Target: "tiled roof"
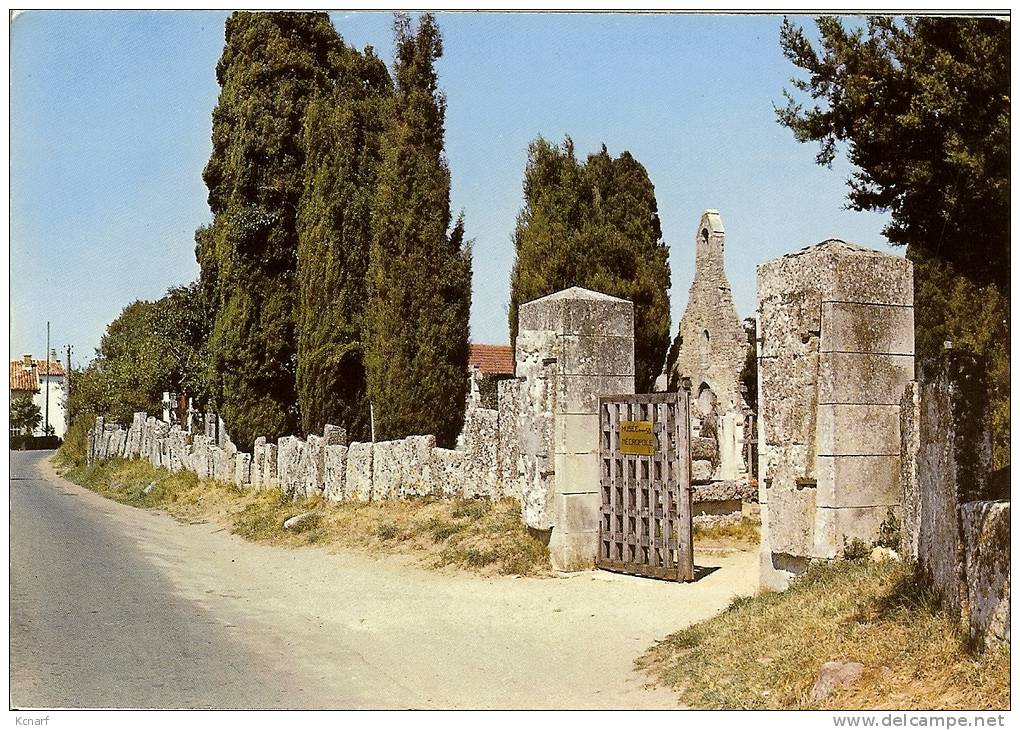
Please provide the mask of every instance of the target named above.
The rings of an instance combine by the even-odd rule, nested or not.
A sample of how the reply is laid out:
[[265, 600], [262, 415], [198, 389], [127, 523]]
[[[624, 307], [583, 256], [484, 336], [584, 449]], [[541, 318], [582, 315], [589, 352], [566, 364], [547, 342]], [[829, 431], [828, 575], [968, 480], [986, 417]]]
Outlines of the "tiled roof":
[[53, 377], [62, 377], [66, 374], [63, 365], [58, 361], [45, 361], [37, 360], [33, 361], [35, 367], [31, 370], [25, 370], [23, 360], [10, 361], [10, 390], [36, 392], [40, 390], [39, 375], [52, 374]]
[[22, 361], [12, 361], [10, 364], [10, 391], [22, 391], [37, 392], [39, 389], [38, 379], [35, 369], [31, 370], [25, 370]]
[[514, 375], [514, 357], [511, 345], [471, 344], [469, 354], [469, 366], [477, 366], [482, 374], [503, 374]]
[[65, 375], [65, 371], [62, 363], [58, 361], [49, 361], [48, 365], [49, 369], [47, 373], [47, 362], [45, 361], [36, 360], [35, 364], [39, 371], [39, 373], [43, 375], [50, 374], [55, 377], [61, 377]]

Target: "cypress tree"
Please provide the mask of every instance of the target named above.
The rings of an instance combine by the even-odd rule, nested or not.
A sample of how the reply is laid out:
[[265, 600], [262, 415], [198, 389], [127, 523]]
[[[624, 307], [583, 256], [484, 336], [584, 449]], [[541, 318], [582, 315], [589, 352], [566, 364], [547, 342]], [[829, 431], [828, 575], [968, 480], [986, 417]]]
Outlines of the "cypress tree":
[[635, 384], [639, 393], [649, 390], [662, 369], [669, 342], [670, 316], [668, 294], [670, 279], [667, 248], [662, 239], [654, 188], [644, 167], [627, 151], [613, 159], [604, 145], [583, 164], [576, 159], [572, 141], [568, 137], [559, 149], [540, 137], [530, 147], [524, 183], [525, 206], [519, 215], [514, 236], [516, 257], [511, 276], [510, 325], [512, 341], [516, 338], [519, 305], [575, 285], [628, 299], [635, 304]]
[[366, 355], [368, 391], [375, 410], [377, 438], [398, 438], [412, 434], [435, 434], [440, 445], [452, 445], [461, 428], [466, 395], [471, 281], [470, 247], [465, 243], [462, 217], [450, 231], [450, 176], [443, 153], [445, 98], [438, 88], [434, 63], [442, 55], [442, 40], [433, 15], [422, 15], [416, 34], [412, 32], [408, 16], [396, 15], [395, 91], [389, 122], [384, 135], [373, 221], [374, 229], [369, 268], [368, 345]]
[[213, 394], [228, 430], [239, 445], [248, 447], [259, 434], [274, 438], [298, 430], [294, 298], [297, 245], [296, 216], [303, 186], [304, 156], [301, 144], [304, 112], [310, 100], [330, 82], [336, 57], [343, 53], [343, 44], [325, 13], [236, 13], [227, 19], [224, 50], [215, 70], [221, 91], [213, 116], [213, 153], [202, 175], [209, 189], [208, 201], [215, 218], [209, 229], [199, 235], [199, 255], [204, 269], [215, 269], [216, 285], [203, 287], [217, 296], [210, 346], [211, 363], [219, 393]]
[[304, 432], [320, 432], [326, 422], [343, 425], [352, 439], [365, 440], [370, 433], [364, 358], [363, 314], [367, 295], [367, 272], [372, 235], [371, 218], [384, 117], [393, 86], [385, 66], [368, 47], [364, 55], [350, 48], [342, 56], [338, 77], [332, 89], [310, 103], [305, 118], [304, 145], [306, 155], [305, 190], [298, 218], [298, 350], [297, 383]]

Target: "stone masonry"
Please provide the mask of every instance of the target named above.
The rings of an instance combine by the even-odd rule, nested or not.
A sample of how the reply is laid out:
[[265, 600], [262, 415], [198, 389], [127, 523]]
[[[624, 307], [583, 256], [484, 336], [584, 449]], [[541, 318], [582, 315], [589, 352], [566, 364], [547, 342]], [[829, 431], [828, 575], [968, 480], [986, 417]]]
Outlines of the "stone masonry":
[[748, 347], [746, 336], [732, 298], [731, 287], [724, 270], [724, 254], [725, 232], [720, 215], [717, 210], [705, 210], [701, 217], [696, 238], [696, 262], [695, 275], [688, 294], [688, 302], [680, 323], [677, 345], [677, 357], [670, 381], [678, 383], [683, 377], [691, 378], [693, 404], [701, 415], [707, 414], [714, 404], [719, 413], [741, 412], [744, 407], [739, 378]]
[[783, 589], [791, 577], [805, 570], [809, 560], [841, 557], [845, 544], [855, 539], [873, 543], [889, 512], [900, 513], [900, 401], [904, 388], [914, 375], [913, 281], [912, 264], [907, 260], [833, 239], [758, 266], [759, 450], [759, 497], [762, 519], [761, 567], [762, 585]]
[[677, 355], [668, 378], [670, 389], [676, 389], [684, 379], [690, 379], [692, 395], [692, 482], [697, 492], [694, 509], [696, 522], [713, 523], [740, 518], [743, 500], [754, 502], [757, 498], [744, 457], [744, 425], [751, 414], [741, 394], [740, 374], [744, 365], [748, 348], [747, 338], [733, 301], [730, 284], [724, 270], [725, 231], [718, 211], [709, 209], [703, 212], [697, 228], [695, 273], [674, 345]]
[[576, 287], [521, 305], [516, 346], [516, 369], [522, 406], [517, 415], [520, 444], [522, 505], [524, 520], [530, 527], [547, 533], [553, 567], [564, 571], [591, 566], [597, 553], [599, 511], [600, 507], [598, 449], [598, 396], [634, 393], [634, 315], [632, 302]]

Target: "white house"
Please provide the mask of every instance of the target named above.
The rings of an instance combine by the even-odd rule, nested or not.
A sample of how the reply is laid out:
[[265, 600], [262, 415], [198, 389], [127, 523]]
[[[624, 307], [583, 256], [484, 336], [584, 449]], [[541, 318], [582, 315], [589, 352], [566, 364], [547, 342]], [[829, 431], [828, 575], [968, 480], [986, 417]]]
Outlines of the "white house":
[[10, 362], [10, 396], [12, 400], [17, 397], [30, 396], [43, 415], [43, 420], [34, 432], [36, 436], [45, 435], [45, 426], [47, 414], [47, 398], [48, 400], [48, 421], [53, 430], [53, 434], [62, 439], [66, 431], [66, 376], [64, 367], [52, 353], [49, 361], [34, 360], [30, 354], [25, 354], [22, 359]]

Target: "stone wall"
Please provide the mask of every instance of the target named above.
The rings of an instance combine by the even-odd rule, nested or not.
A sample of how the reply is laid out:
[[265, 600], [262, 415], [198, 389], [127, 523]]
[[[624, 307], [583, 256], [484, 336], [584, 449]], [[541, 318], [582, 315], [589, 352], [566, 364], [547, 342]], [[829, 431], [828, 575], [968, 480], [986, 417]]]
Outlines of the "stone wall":
[[991, 440], [987, 402], [986, 363], [970, 354], [948, 349], [937, 363], [929, 364], [905, 390], [901, 404], [901, 440], [902, 444], [901, 495], [903, 506], [901, 549], [905, 557], [916, 561], [918, 576], [935, 590], [943, 606], [967, 629], [973, 642], [980, 648], [1009, 639], [1010, 572], [1010, 500], [992, 481]]
[[[174, 471], [189, 470], [201, 478], [233, 483], [241, 488], [278, 488], [295, 500], [320, 495], [331, 501], [354, 500], [367, 501], [426, 496], [457, 498], [520, 496], [518, 473], [519, 450], [517, 433], [501, 435], [497, 410], [473, 408], [466, 413], [464, 430], [458, 450], [437, 449], [434, 436], [412, 436], [396, 441], [348, 444], [345, 429], [327, 424], [322, 436], [310, 435], [305, 441], [295, 436], [280, 437], [277, 444], [268, 443], [264, 437], [257, 438], [251, 454], [240, 452], [227, 440], [215, 414], [209, 414], [205, 434], [194, 435], [142, 413], [135, 413], [131, 426], [126, 429], [99, 418], [88, 436], [88, 461], [118, 457], [131, 459], [144, 458], [156, 466]], [[513, 413], [520, 406], [514, 401], [506, 419], [507, 428], [517, 428]], [[514, 463], [502, 466], [503, 455]]]
[[900, 507], [900, 401], [905, 385], [913, 379], [913, 267], [906, 259], [831, 240], [758, 266], [759, 450], [759, 499], [762, 517], [762, 584], [781, 589], [813, 559], [840, 558], [845, 545], [854, 540], [875, 542], [881, 523]]

